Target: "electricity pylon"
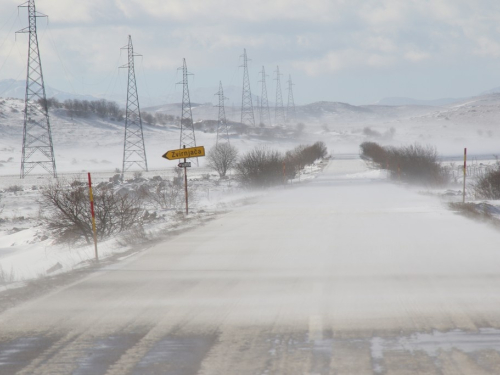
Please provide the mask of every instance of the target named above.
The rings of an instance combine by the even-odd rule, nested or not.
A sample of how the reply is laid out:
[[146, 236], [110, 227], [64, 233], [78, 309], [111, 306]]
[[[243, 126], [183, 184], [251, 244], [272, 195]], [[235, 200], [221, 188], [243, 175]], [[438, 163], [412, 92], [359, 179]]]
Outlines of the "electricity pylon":
[[[196, 147], [196, 141], [190, 99], [188, 84], [188, 76], [192, 74], [187, 71], [187, 67], [185, 58], [184, 58], [182, 67], [178, 68], [178, 70], [182, 70], [183, 74], [183, 78], [182, 82], [177, 83], [183, 85], [183, 93], [181, 109], [181, 114], [180, 125], [181, 129], [180, 138], [180, 148], [187, 147], [185, 148]], [[198, 158], [195, 158], [197, 164], [198, 166]]]
[[296, 120], [296, 111], [294, 102], [293, 91], [293, 86], [294, 84], [292, 82], [291, 75], [289, 75], [288, 86], [288, 98], [286, 116], [286, 122], [289, 123]]
[[226, 140], [228, 144], [230, 144], [229, 135], [229, 131], [225, 113], [225, 103], [224, 101], [229, 98], [224, 97], [223, 87], [220, 81], [219, 91], [214, 95], [218, 95], [219, 99], [218, 108], [219, 108], [218, 115], [217, 131], [216, 146], [218, 145], [219, 141]]
[[128, 45], [121, 49], [128, 49], [128, 63], [120, 68], [128, 68], [127, 102], [126, 111], [124, 145], [122, 176], [122, 180], [126, 171], [135, 166], [139, 167], [143, 170], [148, 171], [147, 161], [145, 148], [141, 115], [136, 83], [134, 58], [142, 55], [134, 54], [132, 40], [131, 36], [129, 35]]
[[50, 122], [48, 111], [46, 96], [37, 36], [37, 18], [46, 16], [36, 11], [35, 0], [29, 0], [18, 7], [28, 7], [29, 26], [16, 33], [29, 33], [29, 43], [25, 100], [21, 170], [20, 176], [22, 180], [28, 174], [37, 166], [42, 167], [56, 179], [57, 176]]
[[246, 51], [246, 49], [244, 49], [243, 59], [243, 63], [242, 67], [244, 68], [243, 79], [242, 101], [241, 112], [241, 123], [246, 124], [251, 126], [255, 126], [255, 121], [252, 100], [249, 77], [248, 68], [248, 61]]
[[261, 80], [259, 81], [262, 85], [261, 97], [260, 106], [260, 123], [262, 124], [266, 124], [271, 125], [271, 119], [268, 101], [266, 82], [266, 78], [265, 69], [263, 65], [262, 67], [262, 71], [260, 72], [261, 76]]
[[275, 114], [275, 121], [276, 125], [284, 125], [285, 123], [285, 114], [283, 104], [281, 87], [280, 78], [279, 66], [277, 66], [276, 74], [276, 78], [275, 80], [277, 81], [276, 88], [276, 93]]

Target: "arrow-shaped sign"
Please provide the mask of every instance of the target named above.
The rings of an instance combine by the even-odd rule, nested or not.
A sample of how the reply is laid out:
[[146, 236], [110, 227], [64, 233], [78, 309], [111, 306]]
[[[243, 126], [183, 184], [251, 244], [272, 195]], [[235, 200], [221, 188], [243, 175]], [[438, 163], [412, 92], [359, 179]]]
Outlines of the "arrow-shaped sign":
[[162, 157], [167, 159], [170, 160], [174, 160], [186, 158], [202, 157], [205, 156], [205, 151], [204, 146], [197, 146], [199, 147], [186, 148], [174, 150], [171, 150], [165, 153]]

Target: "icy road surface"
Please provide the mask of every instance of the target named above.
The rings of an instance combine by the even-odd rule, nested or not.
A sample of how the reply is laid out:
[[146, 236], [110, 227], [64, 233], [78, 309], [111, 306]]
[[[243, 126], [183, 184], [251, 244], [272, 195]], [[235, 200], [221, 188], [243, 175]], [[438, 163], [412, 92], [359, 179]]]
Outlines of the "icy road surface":
[[349, 374], [500, 374], [500, 233], [483, 224], [473, 222], [449, 212], [439, 200], [384, 181], [362, 178], [358, 161], [338, 160], [330, 163], [321, 177], [307, 185], [271, 192], [257, 203], [240, 208], [204, 226], [159, 245], [142, 254], [51, 294], [0, 314], [0, 374], [170, 374], [174, 375]]

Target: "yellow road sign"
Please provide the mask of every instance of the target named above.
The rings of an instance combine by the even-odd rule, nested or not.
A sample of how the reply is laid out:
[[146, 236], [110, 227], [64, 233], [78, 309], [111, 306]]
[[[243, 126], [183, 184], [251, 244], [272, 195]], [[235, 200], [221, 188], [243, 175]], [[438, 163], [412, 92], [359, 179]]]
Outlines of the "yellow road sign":
[[204, 146], [197, 146], [199, 147], [186, 148], [174, 150], [171, 150], [165, 153], [162, 157], [171, 160], [181, 159], [186, 158], [201, 157], [205, 156], [205, 151]]

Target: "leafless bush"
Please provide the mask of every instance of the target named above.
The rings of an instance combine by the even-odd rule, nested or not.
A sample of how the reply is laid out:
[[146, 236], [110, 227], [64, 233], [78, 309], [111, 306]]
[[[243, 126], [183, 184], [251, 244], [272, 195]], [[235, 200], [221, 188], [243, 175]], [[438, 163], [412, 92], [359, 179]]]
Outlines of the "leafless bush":
[[23, 187], [20, 185], [12, 185], [6, 188], [6, 192], [11, 192], [15, 193], [23, 191]]
[[[151, 204], [157, 208], [166, 209], [179, 210], [183, 208], [185, 204], [185, 192], [184, 185], [168, 181], [162, 181], [156, 185], [149, 188], [147, 192], [147, 198]], [[194, 205], [198, 200], [197, 188], [191, 184], [188, 184], [188, 196], [190, 205]]]
[[140, 223], [139, 223], [131, 227], [128, 231], [127, 231], [123, 233], [122, 237], [125, 243], [131, 245], [143, 243], [148, 241], [148, 236], [145, 230], [144, 231], [144, 226]]
[[256, 147], [242, 157], [236, 166], [240, 181], [244, 186], [253, 187], [267, 187], [278, 184], [283, 182], [283, 155], [278, 151], [263, 147]]
[[1, 265], [0, 266], [0, 284], [6, 285], [15, 281], [15, 272], [13, 266], [11, 266], [10, 272], [5, 271]]
[[399, 147], [384, 147], [372, 142], [365, 142], [360, 145], [361, 151], [360, 157], [367, 162], [370, 166], [391, 171], [391, 176], [412, 183], [420, 183], [434, 185], [442, 185], [446, 183], [448, 179], [446, 172], [437, 159], [437, 152], [434, 146], [424, 146], [416, 144]]
[[155, 206], [162, 209], [177, 209], [182, 206], [184, 199], [184, 190], [178, 186], [168, 181], [162, 181], [156, 186], [151, 188], [148, 193], [148, 197], [151, 203]]
[[371, 167], [376, 168], [385, 168], [389, 161], [387, 152], [385, 148], [374, 142], [365, 142], [360, 145], [361, 150], [360, 155], [361, 159], [368, 163]]
[[208, 167], [217, 172], [221, 178], [225, 177], [228, 170], [232, 168], [236, 165], [238, 156], [238, 152], [236, 148], [228, 143], [220, 143], [215, 146], [211, 148], [207, 155], [207, 163]]
[[484, 199], [494, 199], [492, 200], [500, 199], [500, 166], [497, 166], [497, 168], [488, 172], [479, 178], [475, 184], [473, 184], [473, 191], [477, 198]]
[[367, 136], [368, 137], [379, 137], [382, 135], [377, 131], [373, 130], [369, 127], [365, 127], [363, 130], [363, 134]]
[[325, 157], [328, 154], [326, 146], [323, 142], [317, 142], [312, 145], [301, 145], [292, 150], [285, 153], [285, 155], [277, 151], [262, 147], [257, 147], [242, 157], [236, 166], [239, 177], [243, 185], [254, 187], [266, 187], [283, 183], [283, 179], [294, 179], [300, 168], [313, 163], [317, 160]]
[[[50, 229], [54, 230], [60, 242], [76, 242], [83, 238], [89, 244], [93, 235], [89, 198], [89, 194], [86, 187], [75, 184], [69, 184], [61, 180], [49, 184], [41, 189], [41, 203], [45, 214], [44, 219]], [[117, 194], [114, 189], [104, 186], [94, 188], [94, 204], [98, 239], [102, 239], [130, 228], [140, 221], [142, 212], [141, 203], [139, 199], [130, 194], [123, 193]]]
[[327, 156], [328, 152], [326, 146], [324, 142], [317, 142], [312, 145], [300, 145], [290, 151], [286, 152], [284, 161], [286, 166], [286, 170], [288, 178], [294, 178], [297, 171], [301, 168]]

